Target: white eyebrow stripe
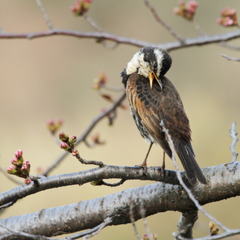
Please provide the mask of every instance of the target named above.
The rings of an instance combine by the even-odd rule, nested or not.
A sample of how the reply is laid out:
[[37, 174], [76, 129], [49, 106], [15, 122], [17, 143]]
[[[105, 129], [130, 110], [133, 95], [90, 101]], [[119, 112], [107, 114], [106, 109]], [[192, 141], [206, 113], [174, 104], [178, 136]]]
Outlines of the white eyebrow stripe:
[[159, 76], [162, 68], [162, 64], [164, 57], [164, 55], [162, 51], [156, 48], [155, 50], [154, 48], [154, 53], [156, 57], [157, 63], [158, 65], [157, 76]]

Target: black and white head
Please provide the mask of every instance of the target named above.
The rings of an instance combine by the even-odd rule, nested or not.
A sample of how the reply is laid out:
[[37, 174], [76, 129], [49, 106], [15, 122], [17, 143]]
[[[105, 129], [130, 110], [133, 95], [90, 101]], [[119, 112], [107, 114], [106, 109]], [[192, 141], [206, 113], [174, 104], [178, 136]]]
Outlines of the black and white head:
[[141, 75], [149, 79], [150, 83], [150, 86], [152, 89], [153, 81], [156, 80], [162, 89], [161, 78], [164, 76], [171, 66], [172, 60], [170, 56], [165, 50], [157, 48], [158, 47], [145, 47], [138, 51], [127, 65], [125, 72], [127, 75], [131, 75], [132, 73], [136, 73]]

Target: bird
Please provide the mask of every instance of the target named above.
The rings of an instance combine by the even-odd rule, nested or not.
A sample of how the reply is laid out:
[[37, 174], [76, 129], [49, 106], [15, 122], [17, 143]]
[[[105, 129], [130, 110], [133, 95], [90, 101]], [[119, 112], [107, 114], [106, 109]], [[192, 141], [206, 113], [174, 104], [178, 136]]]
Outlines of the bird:
[[[182, 164], [189, 182], [191, 186], [196, 186], [200, 181], [203, 185], [207, 183], [201, 169], [196, 161], [195, 154], [191, 142], [191, 131], [188, 116], [187, 118], [181, 98], [177, 90], [169, 79], [165, 76], [172, 64], [172, 59], [168, 52], [157, 47], [144, 47], [137, 52], [128, 63], [125, 69], [121, 72], [122, 82], [125, 88], [126, 94], [130, 107], [130, 112], [141, 135], [150, 145], [148, 152], [141, 166], [146, 167], [147, 158], [153, 144], [154, 143], [160, 145], [165, 153], [172, 159], [173, 154], [171, 148], [172, 145]], [[170, 145], [166, 131], [164, 131], [163, 126], [167, 129], [169, 135], [173, 143]]]

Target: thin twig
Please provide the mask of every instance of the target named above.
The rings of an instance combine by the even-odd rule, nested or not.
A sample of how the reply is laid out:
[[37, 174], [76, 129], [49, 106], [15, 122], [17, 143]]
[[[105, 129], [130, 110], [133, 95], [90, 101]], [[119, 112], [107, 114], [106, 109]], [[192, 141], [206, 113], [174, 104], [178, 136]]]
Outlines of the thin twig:
[[199, 35], [200, 36], [206, 36], [206, 34], [202, 29], [198, 23], [194, 20], [192, 21], [193, 23], [193, 25], [196, 31]]
[[134, 232], [135, 236], [136, 236], [137, 240], [141, 240], [141, 238], [139, 234], [139, 232], [136, 225], [133, 213], [133, 209], [134, 205], [132, 200], [130, 200], [129, 208], [129, 212], [130, 218]]
[[226, 48], [233, 50], [239, 51], [240, 49], [240, 47], [238, 46], [234, 46], [225, 42], [220, 42], [219, 45]]
[[[123, 93], [116, 102], [113, 103], [111, 107], [104, 112], [103, 112], [99, 115], [93, 119], [93, 120], [83, 133], [78, 137], [76, 142], [75, 145], [76, 146], [82, 142], [85, 142], [86, 139], [94, 128], [100, 121], [106, 117], [108, 117], [109, 114], [115, 111], [117, 107], [121, 105], [122, 101], [124, 100], [126, 96], [125, 93]], [[46, 176], [62, 162], [69, 153], [67, 152], [63, 152], [55, 161], [55, 162], [46, 169], [42, 175]]]
[[60, 36], [66, 36], [80, 38], [85, 38], [103, 40], [109, 40], [118, 43], [139, 47], [155, 46], [169, 51], [176, 49], [181, 49], [194, 46], [199, 46], [227, 41], [239, 38], [240, 36], [240, 30], [232, 32], [221, 34], [208, 36], [208, 35], [195, 38], [188, 38], [184, 39], [184, 45], [179, 41], [160, 44], [149, 42], [139, 40], [116, 35], [104, 32], [100, 33], [96, 32], [83, 32], [70, 30], [56, 29], [47, 31], [30, 33], [8, 33], [0, 32], [0, 39], [33, 39], [59, 35]]
[[197, 240], [216, 240], [225, 239], [232, 236], [239, 235], [240, 235], [240, 229], [233, 229], [227, 232], [224, 232], [224, 233], [212, 236], [208, 236], [194, 239]]
[[103, 30], [91, 16], [90, 17], [88, 13], [87, 13], [83, 15], [85, 16], [84, 17], [87, 22], [92, 26], [95, 31], [96, 29], [96, 31], [101, 33], [102, 31], [103, 33]]
[[3, 210], [13, 205], [17, 200], [13, 201], [12, 201], [3, 205], [0, 206], [0, 212], [2, 213]]
[[100, 185], [103, 185], [112, 187], [116, 187], [122, 185], [126, 180], [125, 179], [121, 179], [119, 182], [115, 183], [108, 183], [102, 180]]
[[238, 134], [236, 131], [236, 123], [234, 122], [233, 121], [232, 126], [230, 130], [230, 134], [233, 140], [231, 146], [230, 144], [230, 149], [232, 153], [232, 162], [238, 161], [237, 160], [238, 154], [235, 149], [236, 145], [238, 141], [237, 133]]
[[227, 232], [231, 230], [228, 228], [219, 221], [212, 216], [202, 207], [194, 196], [191, 190], [187, 187], [182, 178], [177, 162], [176, 162], [174, 145], [171, 137], [168, 131], [168, 129], [166, 129], [164, 124], [162, 120], [160, 124], [167, 137], [168, 142], [171, 150], [172, 152], [172, 158], [171, 158], [174, 164], [176, 171], [178, 179], [181, 185], [184, 189], [199, 211], [200, 211], [208, 218], [215, 223], [225, 231]]
[[84, 141], [83, 141], [86, 146], [86, 147], [91, 148], [95, 147], [97, 144], [92, 143], [94, 144], [90, 144], [87, 140], [86, 138]]
[[47, 12], [47, 11], [43, 5], [42, 1], [40, 0], [35, 0], [37, 4], [40, 9], [44, 19], [47, 25], [50, 30], [54, 29], [54, 27], [51, 21]]
[[[0, 227], [7, 230], [8, 233], [4, 234], [5, 235], [0, 236], [0, 240], [3, 239], [16, 239], [25, 237], [26, 239], [43, 240], [52, 240], [53, 238], [46, 237], [32, 234], [27, 233], [19, 231], [15, 231], [1, 224], [0, 223]], [[54, 240], [60, 240], [55, 238], [54, 238]]]
[[68, 240], [76, 239], [84, 237], [83, 238], [84, 240], [89, 238], [92, 237], [97, 234], [104, 228], [109, 225], [112, 221], [113, 220], [109, 217], [107, 217], [102, 223], [97, 226], [93, 228], [88, 230], [81, 233], [75, 234], [71, 236], [66, 237], [65, 239]]
[[240, 58], [238, 58], [230, 57], [224, 54], [220, 55], [230, 61], [235, 61], [240, 62]]
[[144, 227], [146, 231], [147, 236], [149, 240], [153, 240], [153, 234], [152, 236], [151, 231], [148, 223], [146, 217], [146, 211], [142, 202], [141, 201], [140, 209], [141, 207], [140, 212], [141, 216], [143, 221]]
[[173, 37], [182, 43], [184, 43], [184, 39], [177, 33], [159, 16], [154, 7], [150, 4], [149, 0], [145, 0], [145, 4], [149, 9], [153, 15], [157, 22], [161, 24]]
[[96, 165], [100, 167], [104, 167], [104, 166], [103, 162], [94, 160], [86, 160], [82, 158], [78, 152], [77, 150], [77, 154], [73, 155], [83, 164], [90, 165]]
[[[93, 27], [93, 29], [100, 33], [104, 32], [103, 31], [103, 30], [93, 18], [86, 13], [85, 15], [84, 13], [84, 17], [87, 22]], [[102, 39], [103, 40], [99, 39], [98, 42], [102, 44], [102, 45], [108, 49], [112, 49], [111, 50], [116, 48], [118, 45], [118, 43], [114, 43], [114, 44], [110, 46], [106, 41]]]

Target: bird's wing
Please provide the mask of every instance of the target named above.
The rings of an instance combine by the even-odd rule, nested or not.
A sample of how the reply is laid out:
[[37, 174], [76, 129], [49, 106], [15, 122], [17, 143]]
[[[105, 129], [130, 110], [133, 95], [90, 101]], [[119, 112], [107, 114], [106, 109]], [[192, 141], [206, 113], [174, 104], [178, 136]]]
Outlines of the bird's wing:
[[158, 140], [153, 135], [159, 131], [155, 131], [158, 129], [160, 130], [160, 126], [159, 124], [158, 117], [152, 109], [148, 106], [149, 108], [146, 107], [148, 104], [147, 99], [143, 99], [143, 95], [139, 95], [139, 91], [137, 90], [136, 81], [134, 81], [134, 74], [129, 77], [128, 82], [126, 88], [126, 92], [129, 102], [132, 114], [136, 124], [142, 136], [153, 142]]
[[165, 78], [163, 83], [163, 87], [162, 91], [156, 83], [151, 90], [150, 87], [149, 80], [142, 76], [136, 74], [132, 74], [130, 78], [129, 76], [127, 87], [127, 93], [128, 97], [132, 110], [140, 118], [142, 123], [153, 137], [158, 141], [159, 135], [162, 134], [162, 128], [160, 124], [162, 120], [166, 130], [167, 128], [172, 138], [177, 135], [189, 141], [191, 140], [191, 133], [188, 119], [186, 115], [179, 95], [177, 91], [170, 81]]
[[192, 186], [194, 186], [198, 183], [196, 177], [201, 182], [205, 184], [206, 180], [195, 159], [195, 155], [191, 145], [191, 131], [189, 125], [189, 121], [184, 110], [182, 102], [177, 91], [170, 81], [165, 78], [161, 79], [163, 87], [161, 90], [158, 84], [154, 84], [152, 89], [150, 89], [149, 79], [133, 73], [127, 80], [126, 91], [133, 115], [136, 123], [143, 137], [147, 138], [151, 140], [152, 138], [161, 145], [165, 152], [171, 157], [172, 153], [167, 140], [160, 124], [162, 121], [173, 141], [174, 147], [182, 163], [189, 181]]

